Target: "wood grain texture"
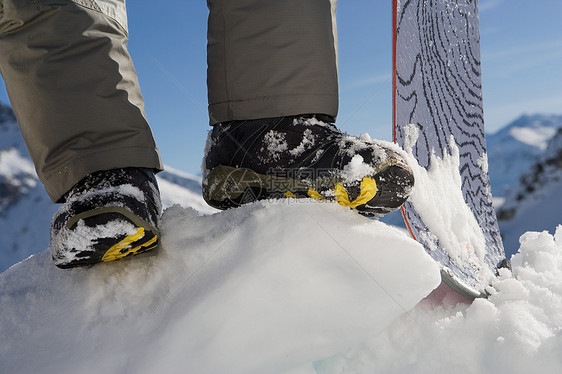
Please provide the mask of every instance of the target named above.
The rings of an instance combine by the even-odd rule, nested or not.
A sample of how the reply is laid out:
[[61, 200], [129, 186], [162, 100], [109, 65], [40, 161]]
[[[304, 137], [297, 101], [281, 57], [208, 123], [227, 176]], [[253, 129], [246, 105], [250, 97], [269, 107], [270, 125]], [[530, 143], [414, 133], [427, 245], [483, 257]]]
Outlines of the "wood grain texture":
[[[487, 255], [486, 262], [494, 269], [504, 258], [503, 247], [492, 203], [489, 179], [486, 168], [482, 169], [482, 159], [486, 154], [483, 114], [480, 58], [478, 4], [476, 0], [394, 0], [394, 33], [395, 112], [394, 127], [395, 141], [402, 146], [405, 140], [405, 127], [409, 124], [417, 125], [420, 135], [413, 151], [421, 166], [429, 167], [431, 151], [440, 156], [445, 149], [450, 155], [449, 138], [453, 135], [460, 152], [460, 170], [464, 199], [470, 207], [486, 236]], [[474, 270], [464, 264], [453, 263], [445, 251], [427, 251], [437, 260], [452, 270], [455, 275], [471, 286], [476, 287]], [[423, 243], [427, 228], [410, 203], [404, 205], [404, 216], [414, 236], [428, 248], [439, 247], [439, 243]]]

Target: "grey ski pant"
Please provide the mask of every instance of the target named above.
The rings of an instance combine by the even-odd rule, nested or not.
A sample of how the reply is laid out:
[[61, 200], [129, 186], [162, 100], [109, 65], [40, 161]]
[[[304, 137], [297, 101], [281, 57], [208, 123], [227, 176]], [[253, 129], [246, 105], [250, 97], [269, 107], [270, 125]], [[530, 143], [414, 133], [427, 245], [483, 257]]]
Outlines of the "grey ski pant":
[[[91, 172], [122, 167], [138, 166], [161, 170], [163, 166], [144, 112], [144, 105], [134, 67], [127, 50], [128, 35], [125, 0], [0, 0], [0, 71], [5, 82], [10, 100], [38, 174], [52, 200], [57, 201], [77, 182]], [[239, 119], [249, 119], [308, 113], [337, 114], [337, 90], [336, 36], [334, 18], [335, 0], [207, 0], [210, 11], [208, 34], [208, 83], [210, 123]]]
[[337, 60], [337, 35], [335, 25], [336, 0], [207, 0], [210, 11], [208, 31], [208, 83], [209, 111], [211, 124], [223, 121], [266, 118], [297, 114], [326, 114], [336, 118], [338, 105]]

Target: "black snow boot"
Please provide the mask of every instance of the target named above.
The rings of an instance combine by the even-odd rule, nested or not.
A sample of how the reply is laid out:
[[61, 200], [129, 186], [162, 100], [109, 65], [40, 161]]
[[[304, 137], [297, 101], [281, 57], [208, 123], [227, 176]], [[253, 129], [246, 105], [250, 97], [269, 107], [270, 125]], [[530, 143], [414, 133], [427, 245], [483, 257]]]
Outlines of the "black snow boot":
[[52, 221], [50, 246], [54, 263], [61, 268], [68, 268], [91, 265], [145, 252], [158, 246], [159, 234], [158, 229], [161, 212], [161, 204], [159, 192], [154, 174], [151, 170], [138, 168], [125, 168], [92, 173], [75, 185], [63, 198], [64, 204], [54, 216]]
[[397, 146], [387, 142], [371, 140], [367, 136], [353, 137], [339, 131], [328, 118], [310, 115], [227, 122], [215, 125], [209, 134], [203, 165], [203, 195], [208, 204], [219, 209], [224, 209], [263, 199], [290, 197], [296, 198], [305, 197], [334, 200], [367, 216], [379, 216], [398, 209], [410, 196], [414, 183], [413, 173]]

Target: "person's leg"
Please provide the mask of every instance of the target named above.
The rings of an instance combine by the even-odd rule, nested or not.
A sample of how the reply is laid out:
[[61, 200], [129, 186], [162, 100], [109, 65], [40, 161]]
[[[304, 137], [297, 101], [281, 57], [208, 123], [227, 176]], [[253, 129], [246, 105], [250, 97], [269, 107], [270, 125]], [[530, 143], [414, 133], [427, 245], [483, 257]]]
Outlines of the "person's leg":
[[211, 124], [228, 121], [267, 118], [303, 114], [323, 114], [336, 118], [338, 103], [337, 59], [337, 39], [335, 31], [335, 1], [325, 0], [207, 0], [210, 11], [208, 27], [208, 81], [209, 111]]
[[18, 0], [1, 0], [2, 6], [0, 17], [0, 69], [14, 110], [38, 174], [52, 200], [57, 202], [70, 188], [87, 175], [96, 171], [135, 166], [162, 170], [160, 158], [144, 113], [144, 106], [135, 70], [126, 48], [128, 40], [124, 0], [52, 0], [40, 1]]
[[0, 0], [0, 68], [13, 108], [38, 174], [52, 200], [65, 203], [53, 217], [50, 245], [56, 265], [63, 268], [94, 264], [103, 261], [109, 261], [154, 248], [158, 242], [158, 223], [161, 210], [159, 194], [153, 172], [162, 168], [160, 157], [145, 117], [137, 76], [127, 49], [127, 38], [125, 0]]
[[377, 216], [396, 209], [411, 195], [413, 175], [400, 151], [386, 143], [350, 137], [333, 126], [337, 112], [338, 99], [337, 84], [337, 40], [335, 24], [335, 1], [325, 0], [209, 0], [208, 58], [209, 114], [213, 129], [209, 135], [203, 171], [203, 195], [210, 205], [223, 209], [262, 199], [285, 197], [306, 197], [335, 200], [366, 215]]

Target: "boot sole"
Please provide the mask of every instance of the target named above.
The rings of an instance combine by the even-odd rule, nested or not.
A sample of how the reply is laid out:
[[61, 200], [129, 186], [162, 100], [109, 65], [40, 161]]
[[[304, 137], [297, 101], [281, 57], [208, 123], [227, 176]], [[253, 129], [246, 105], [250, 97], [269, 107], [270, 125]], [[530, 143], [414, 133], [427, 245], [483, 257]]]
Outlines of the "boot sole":
[[101, 238], [95, 246], [94, 251], [85, 251], [77, 252], [77, 256], [73, 261], [60, 263], [55, 262], [57, 267], [64, 269], [87, 266], [91, 266], [101, 262], [109, 262], [145, 253], [154, 249], [159, 245], [159, 233], [157, 229], [144, 220], [125, 209], [121, 207], [102, 207], [104, 208], [95, 209], [84, 212], [73, 217], [65, 224], [65, 229], [71, 230], [82, 220], [87, 221], [93, 219], [104, 219], [108, 222], [116, 220], [125, 220], [131, 223], [135, 226], [135, 233], [131, 235], [124, 234], [116, 237], [108, 238]]
[[354, 209], [361, 214], [369, 217], [380, 216], [398, 209], [407, 199], [411, 193], [414, 183], [413, 171], [401, 164], [388, 164], [373, 175], [352, 183], [333, 181], [318, 182], [314, 185], [299, 180], [257, 173], [250, 170], [221, 165], [213, 169], [207, 176], [203, 190], [204, 197], [208, 204], [218, 209], [225, 209], [237, 207], [258, 200], [285, 198], [311, 198], [319, 200], [334, 200], [340, 204]]

